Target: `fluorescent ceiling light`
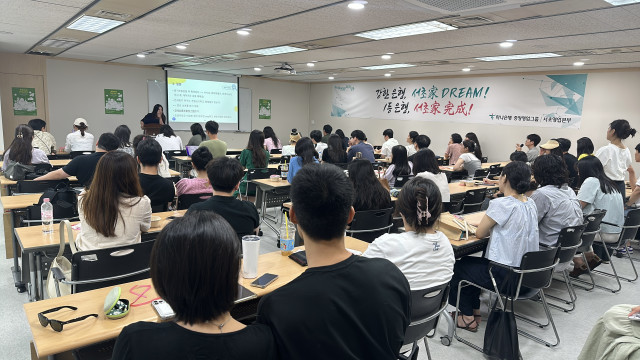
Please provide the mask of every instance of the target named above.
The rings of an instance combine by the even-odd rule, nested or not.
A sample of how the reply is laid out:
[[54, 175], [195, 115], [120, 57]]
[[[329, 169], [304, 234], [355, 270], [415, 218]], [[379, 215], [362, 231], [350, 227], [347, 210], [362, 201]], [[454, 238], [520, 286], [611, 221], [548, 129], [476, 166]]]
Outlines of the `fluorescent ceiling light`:
[[575, 62], [574, 61], [573, 66], [582, 66], [586, 63], [579, 61], [581, 62]]
[[381, 57], [383, 60], [387, 60], [391, 59], [391, 55], [385, 54], [386, 55], [382, 55]]
[[331, 76], [327, 78], [330, 80], [333, 80], [334, 78], [335, 77]]
[[457, 29], [458, 28], [436, 21], [430, 21], [428, 22], [416, 23], [374, 30], [357, 34], [354, 35], [356, 36], [375, 40], [379, 40], [393, 38], [423, 34]]
[[249, 51], [247, 52], [249, 53], [268, 56], [270, 55], [274, 55], [288, 53], [303, 51], [304, 51], [308, 50], [303, 48], [298, 48], [290, 46], [281, 46], [277, 47], [267, 48]]
[[249, 35], [251, 31], [251, 29], [245, 28], [246, 29], [241, 29], [236, 31], [237, 34], [245, 36]]
[[384, 75], [385, 77], [389, 77], [392, 75], [389, 73], [385, 73]]
[[120, 25], [124, 24], [124, 21], [120, 21], [96, 17], [84, 15], [79, 18], [68, 26], [66, 27], [69, 29], [98, 33], [103, 33], [116, 27]]
[[259, 67], [254, 67], [254, 71], [261, 71], [261, 68]]
[[187, 47], [186, 45], [182, 44], [180, 45], [176, 45], [176, 48], [181, 50], [185, 50]]
[[505, 48], [509, 48], [513, 46], [513, 42], [506, 41], [501, 43], [500, 42], [500, 47]]
[[141, 53], [140, 53], [136, 55], [138, 58], [145, 58], [146, 56], [145, 54]]
[[484, 57], [476, 58], [477, 60], [488, 61], [496, 61], [511, 60], [532, 59], [537, 58], [558, 57], [562, 55], [551, 53], [535, 53], [533, 54], [510, 55], [500, 56], [488, 57]]
[[308, 67], [313, 67], [316, 65], [312, 62], [310, 62], [306, 64]]
[[416, 65], [408, 64], [388, 64], [390, 65], [385, 65], [371, 66], [361, 67], [362, 69], [371, 70], [376, 70], [389, 69], [398, 68], [413, 67]]
[[640, 0], [604, 0], [614, 6], [630, 4], [636, 3], [640, 2]]
[[359, 10], [363, 9], [368, 2], [367, 1], [359, 0], [354, 0], [356, 1], [352, 1], [348, 4], [348, 8], [349, 8], [353, 10]]
[[463, 68], [462, 71], [464, 72], [468, 72], [472, 70], [469, 68]]

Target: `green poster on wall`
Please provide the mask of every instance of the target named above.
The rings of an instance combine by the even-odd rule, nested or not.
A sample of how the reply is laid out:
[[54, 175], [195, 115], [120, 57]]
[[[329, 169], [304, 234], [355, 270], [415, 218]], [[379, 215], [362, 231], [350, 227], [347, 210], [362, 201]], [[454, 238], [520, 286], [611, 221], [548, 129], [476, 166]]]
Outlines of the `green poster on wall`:
[[269, 99], [259, 99], [259, 119], [271, 119], [271, 100]]
[[105, 107], [105, 114], [116, 114], [123, 115], [124, 113], [123, 90], [113, 89], [104, 89]]
[[14, 115], [24, 115], [33, 116], [37, 115], [36, 97], [35, 88], [25, 88], [13, 87], [12, 89], [13, 105]]

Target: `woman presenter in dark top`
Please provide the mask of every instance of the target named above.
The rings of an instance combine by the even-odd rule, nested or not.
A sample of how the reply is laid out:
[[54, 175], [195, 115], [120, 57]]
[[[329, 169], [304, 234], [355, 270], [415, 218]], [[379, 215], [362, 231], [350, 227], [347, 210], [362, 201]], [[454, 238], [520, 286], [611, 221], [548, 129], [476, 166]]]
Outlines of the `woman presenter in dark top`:
[[156, 104], [153, 108], [152, 112], [148, 113], [141, 121], [141, 128], [144, 129], [144, 125], [149, 124], [156, 124], [163, 125], [167, 124], [166, 116], [164, 114], [162, 105]]

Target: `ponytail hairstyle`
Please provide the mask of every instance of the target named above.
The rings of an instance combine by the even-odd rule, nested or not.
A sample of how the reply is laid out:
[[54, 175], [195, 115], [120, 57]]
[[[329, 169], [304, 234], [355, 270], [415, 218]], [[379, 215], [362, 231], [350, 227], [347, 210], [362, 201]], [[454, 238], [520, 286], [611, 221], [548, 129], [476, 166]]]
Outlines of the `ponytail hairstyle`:
[[190, 126], [190, 129], [193, 136], [198, 135], [200, 135], [202, 140], [203, 141], [204, 141], [208, 138], [207, 137], [200, 123], [195, 123]]
[[402, 145], [397, 145], [392, 148], [392, 159], [391, 164], [394, 165], [393, 176], [396, 177], [400, 175], [407, 175], [411, 174], [411, 168], [408, 161], [406, 147]]
[[312, 140], [308, 137], [304, 137], [297, 141], [295, 147], [295, 151], [296, 155], [301, 157], [302, 161], [302, 166], [309, 164], [314, 162], [314, 158], [316, 158], [319, 156], [313, 145]]
[[263, 132], [259, 130], [253, 130], [250, 134], [247, 146], [247, 149], [251, 151], [252, 157], [252, 161], [254, 168], [267, 168], [267, 161], [264, 146], [264, 142], [265, 138]]
[[614, 130], [614, 135], [619, 138], [624, 140], [630, 136], [634, 137], [636, 133], [636, 129], [630, 127], [629, 121], [623, 119], [619, 119], [610, 123], [610, 129]]
[[396, 202], [396, 212], [395, 216], [402, 215], [405, 221], [414, 228], [416, 233], [420, 234], [425, 233], [431, 228], [438, 219], [442, 211], [442, 200], [440, 191], [436, 184], [431, 180], [421, 177], [415, 177], [404, 185], [400, 193]]
[[83, 137], [85, 136], [85, 132], [88, 127], [84, 122], [80, 122], [79, 125], [75, 126], [81, 133], [82, 138]]
[[467, 149], [469, 153], [475, 153], [476, 143], [471, 140], [464, 140], [462, 143], [463, 147]]
[[509, 183], [510, 187], [514, 190], [519, 194], [523, 194], [529, 190], [531, 182], [531, 173], [530, 166], [523, 162], [518, 161], [514, 161], [507, 164], [502, 171], [502, 175], [504, 175]]
[[32, 149], [33, 151], [32, 142], [34, 133], [32, 128], [25, 124], [21, 124], [16, 127], [14, 140], [12, 142], [5, 152], [10, 150], [8, 159], [24, 165], [30, 165], [32, 160]]
[[478, 138], [476, 134], [472, 132], [470, 132], [465, 135], [467, 139], [472, 140], [475, 144], [475, 150], [473, 151], [475, 155], [478, 159], [482, 159], [482, 153], [480, 144]]

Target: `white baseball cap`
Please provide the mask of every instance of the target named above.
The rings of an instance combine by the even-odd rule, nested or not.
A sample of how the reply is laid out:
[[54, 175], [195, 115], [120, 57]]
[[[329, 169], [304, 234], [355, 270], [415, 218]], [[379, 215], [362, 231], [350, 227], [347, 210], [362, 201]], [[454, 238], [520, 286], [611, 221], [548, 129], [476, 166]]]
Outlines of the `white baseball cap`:
[[88, 121], [83, 118], [76, 118], [74, 122], [74, 126], [78, 126], [77, 127], [81, 126], [81, 123], [84, 123], [88, 128]]

